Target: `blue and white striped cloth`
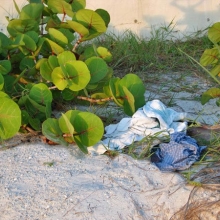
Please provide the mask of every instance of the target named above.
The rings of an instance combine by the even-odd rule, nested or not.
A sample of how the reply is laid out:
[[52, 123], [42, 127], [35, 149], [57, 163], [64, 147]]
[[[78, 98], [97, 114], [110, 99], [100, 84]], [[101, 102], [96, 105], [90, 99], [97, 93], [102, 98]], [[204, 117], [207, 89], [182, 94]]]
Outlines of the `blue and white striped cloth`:
[[182, 132], [176, 132], [170, 135], [170, 142], [168, 143], [161, 143], [159, 146], [151, 156], [151, 160], [160, 170], [165, 171], [172, 171], [183, 170], [189, 168], [192, 164], [198, 160], [200, 156], [202, 151], [207, 147], [205, 146], [198, 146], [196, 140], [194, 139]]

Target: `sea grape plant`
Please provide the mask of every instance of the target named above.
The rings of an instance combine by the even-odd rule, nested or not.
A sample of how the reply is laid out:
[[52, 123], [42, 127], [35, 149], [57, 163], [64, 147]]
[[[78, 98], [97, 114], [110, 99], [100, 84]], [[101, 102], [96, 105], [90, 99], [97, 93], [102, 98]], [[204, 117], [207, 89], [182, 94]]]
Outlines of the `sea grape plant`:
[[82, 112], [78, 110], [71, 110], [61, 114], [61, 118], [53, 118], [52, 109], [54, 100], [62, 99], [67, 101], [78, 100], [84, 100], [101, 105], [107, 101], [113, 101], [118, 105], [122, 107], [127, 115], [131, 115], [140, 107], [144, 105], [145, 101], [144, 96], [145, 88], [142, 82], [138, 76], [132, 73], [127, 74], [122, 79], [113, 76], [113, 69], [108, 65], [112, 58], [110, 51], [106, 48], [92, 44], [79, 52], [78, 46], [103, 34], [107, 29], [110, 19], [108, 12], [102, 9], [92, 10], [86, 8], [86, 0], [29, 0], [25, 6], [20, 10], [15, 1], [14, 4], [18, 14], [18, 18], [8, 18], [8, 24], [7, 26], [8, 36], [3, 33], [0, 33], [0, 126], [0, 139], [4, 140], [13, 136], [19, 131], [23, 131], [27, 128], [38, 131], [42, 131], [43, 135], [48, 139], [56, 143], [66, 145], [70, 143], [76, 143], [83, 152], [87, 153], [87, 147], [95, 144], [102, 138], [104, 131], [103, 123], [99, 117], [89, 112]]
[[217, 106], [220, 106], [220, 22], [218, 22], [214, 24], [208, 29], [208, 37], [213, 44], [213, 48], [205, 50], [200, 59], [200, 63], [203, 67], [207, 67], [211, 69], [209, 70], [205, 69], [209, 74], [219, 85], [219, 87], [215, 88], [211, 88], [203, 93], [202, 96], [201, 103], [204, 104], [210, 100], [210, 99], [217, 98], [216, 102]]

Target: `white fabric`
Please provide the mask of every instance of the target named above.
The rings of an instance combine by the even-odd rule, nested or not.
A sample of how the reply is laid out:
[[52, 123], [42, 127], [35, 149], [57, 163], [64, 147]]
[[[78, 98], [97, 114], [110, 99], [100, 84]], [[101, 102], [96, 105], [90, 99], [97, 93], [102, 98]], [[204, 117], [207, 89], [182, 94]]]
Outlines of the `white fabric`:
[[179, 113], [172, 109], [165, 106], [161, 101], [157, 100], [153, 100], [148, 102], [141, 108], [136, 111], [132, 117], [128, 118], [123, 118], [119, 123], [110, 125], [105, 127], [106, 132], [104, 136], [107, 138], [101, 141], [92, 149], [90, 147], [90, 151], [97, 151], [98, 148], [98, 153], [104, 153], [107, 149], [112, 150], [118, 150], [122, 149], [126, 146], [132, 144], [133, 142], [142, 140], [145, 137], [149, 135], [153, 135], [157, 133], [158, 137], [161, 137], [176, 132], [186, 131], [187, 126], [187, 122], [178, 122], [183, 121], [186, 116], [186, 113]]

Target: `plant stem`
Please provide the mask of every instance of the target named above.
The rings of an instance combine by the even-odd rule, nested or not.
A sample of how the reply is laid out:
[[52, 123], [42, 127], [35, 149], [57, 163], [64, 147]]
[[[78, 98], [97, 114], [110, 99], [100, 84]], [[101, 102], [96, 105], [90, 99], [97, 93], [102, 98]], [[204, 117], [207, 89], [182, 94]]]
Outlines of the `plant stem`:
[[63, 134], [63, 137], [73, 137], [73, 134]]
[[33, 130], [33, 129], [25, 125], [22, 125], [21, 127], [26, 130], [30, 132], [30, 133], [34, 135], [38, 135], [38, 132]]
[[80, 37], [75, 44], [72, 50], [72, 52], [76, 52], [76, 48], [78, 47], [81, 42], [82, 41], [80, 41], [82, 37], [81, 38], [81, 34]]
[[88, 98], [90, 97], [77, 96], [77, 99], [88, 101], [92, 103], [104, 102], [113, 100], [113, 97], [109, 97], [100, 99]]
[[49, 87], [49, 90], [52, 90], [58, 88], [55, 86], [51, 86], [53, 87]]
[[66, 14], [64, 11], [62, 21], [63, 23], [66, 15]]
[[32, 53], [31, 51], [31, 53], [33, 57], [33, 61], [34, 59], [35, 65], [37, 63], [36, 58], [33, 51]]

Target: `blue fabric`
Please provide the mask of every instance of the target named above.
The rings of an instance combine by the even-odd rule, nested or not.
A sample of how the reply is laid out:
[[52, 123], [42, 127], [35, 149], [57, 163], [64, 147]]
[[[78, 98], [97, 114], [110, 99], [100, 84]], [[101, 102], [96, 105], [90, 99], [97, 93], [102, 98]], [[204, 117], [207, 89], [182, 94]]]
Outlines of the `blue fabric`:
[[163, 143], [158, 146], [160, 147], [156, 149], [151, 157], [151, 160], [160, 170], [165, 171], [172, 171], [183, 170], [189, 168], [193, 163], [199, 159], [201, 152], [207, 147], [205, 146], [198, 146], [196, 140], [194, 139], [182, 132], [177, 132], [170, 135], [170, 142], [168, 143]]

